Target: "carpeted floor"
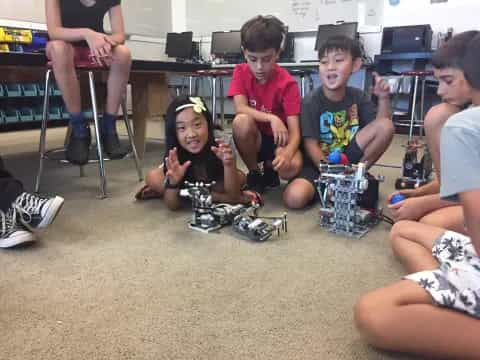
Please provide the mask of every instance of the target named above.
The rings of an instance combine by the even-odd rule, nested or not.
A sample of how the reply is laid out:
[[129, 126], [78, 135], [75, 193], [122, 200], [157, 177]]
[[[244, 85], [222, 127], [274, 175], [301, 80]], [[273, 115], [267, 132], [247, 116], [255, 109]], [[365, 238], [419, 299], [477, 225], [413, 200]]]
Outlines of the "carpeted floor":
[[[132, 195], [139, 187], [132, 159], [107, 163], [109, 199], [98, 200], [98, 171], [95, 165], [86, 167], [86, 177], [78, 178], [78, 168], [47, 162], [42, 191], [66, 197], [65, 205], [55, 223], [43, 233], [36, 245], [0, 252], [0, 359], [278, 359], [412, 359], [405, 356], [380, 352], [366, 345], [359, 337], [352, 320], [352, 306], [361, 294], [399, 279], [404, 272], [392, 255], [388, 243], [389, 224], [381, 223], [361, 240], [333, 236], [319, 228], [316, 208], [288, 212], [289, 232], [260, 245], [238, 238], [228, 227], [216, 234], [206, 235], [189, 230], [186, 225], [190, 214], [188, 210], [173, 213], [166, 210], [161, 201], [135, 202]], [[0, 134], [0, 151], [9, 169], [23, 180], [27, 189], [32, 190], [37, 166], [38, 130], [18, 133]], [[400, 145], [405, 139], [398, 136], [380, 163], [400, 165], [403, 151]], [[284, 211], [280, 199], [280, 189], [267, 194], [263, 214], [280, 214]], [[400, 170], [375, 167], [372, 173], [385, 175], [386, 181], [381, 186], [382, 199], [389, 193]], [[150, 142], [147, 149], [145, 169], [155, 166], [161, 159], [162, 145]], [[49, 145], [61, 145], [64, 128], [50, 131]], [[149, 134], [159, 130], [159, 123], [150, 123]]]

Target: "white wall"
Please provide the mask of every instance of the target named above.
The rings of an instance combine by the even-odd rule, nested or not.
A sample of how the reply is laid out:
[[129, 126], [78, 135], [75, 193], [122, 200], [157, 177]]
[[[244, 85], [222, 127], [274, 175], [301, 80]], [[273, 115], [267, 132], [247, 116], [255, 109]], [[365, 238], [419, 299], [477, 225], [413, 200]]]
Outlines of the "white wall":
[[[383, 0], [384, 4], [382, 26], [394, 26], [424, 24], [431, 24], [434, 34], [440, 32], [445, 33], [449, 27], [453, 28], [455, 33], [473, 29], [480, 29], [480, 24], [479, 20], [480, 12], [480, 0], [450, 0], [444, 3], [431, 4], [431, 0], [401, 0], [399, 4], [395, 6], [391, 6], [388, 0]], [[363, 34], [368, 54], [379, 54], [381, 46], [381, 33], [376, 34]]]

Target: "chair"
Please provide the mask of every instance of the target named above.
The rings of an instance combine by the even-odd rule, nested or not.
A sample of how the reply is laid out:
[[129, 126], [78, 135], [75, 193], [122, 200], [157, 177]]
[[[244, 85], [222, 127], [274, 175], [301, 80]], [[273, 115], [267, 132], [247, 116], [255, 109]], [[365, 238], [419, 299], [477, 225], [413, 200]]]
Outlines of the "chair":
[[[89, 86], [89, 90], [92, 106], [96, 144], [97, 150], [99, 168], [100, 182], [100, 194], [99, 198], [103, 199], [107, 197], [107, 187], [102, 146], [100, 138], [100, 131], [97, 106], [95, 88], [94, 71], [105, 69], [105, 67], [92, 63], [92, 61], [79, 60], [75, 59], [75, 67], [78, 73], [86, 72], [88, 74]], [[35, 192], [39, 193], [44, 164], [44, 160], [49, 158], [48, 154], [54, 150], [46, 151], [46, 137], [47, 125], [49, 118], [49, 104], [51, 92], [51, 87], [52, 69], [49, 63], [45, 77], [45, 87], [43, 103], [43, 111], [39, 149], [40, 154], [39, 165], [35, 187]], [[130, 122], [128, 118], [126, 98], [126, 90], [125, 95], [121, 104], [123, 116], [138, 175], [140, 181], [144, 180], [136, 148], [133, 139], [133, 133]], [[80, 165], [80, 176], [83, 176], [83, 167]]]
[[[200, 70], [196, 72], [195, 76], [190, 78], [190, 84], [194, 78], [196, 82], [200, 77], [208, 77], [211, 81], [211, 89], [212, 107], [211, 109], [214, 122], [215, 125], [220, 125], [223, 129], [225, 120], [224, 111], [224, 85], [223, 78], [227, 76], [231, 76], [233, 72], [232, 70], [220, 69], [213, 69], [209, 70]], [[220, 120], [220, 124], [218, 124], [217, 117], [216, 106], [217, 108], [217, 77], [219, 81], [220, 99], [220, 111], [221, 115]], [[192, 91], [192, 85], [190, 85], [190, 90], [190, 94]]]
[[305, 97], [307, 93], [307, 89], [306, 78], [308, 78], [309, 82], [309, 91], [310, 93], [313, 89], [314, 85], [313, 84], [313, 80], [312, 76], [315, 72], [314, 70], [308, 69], [289, 69], [289, 73], [293, 76], [297, 76], [300, 77], [300, 86], [301, 98]]

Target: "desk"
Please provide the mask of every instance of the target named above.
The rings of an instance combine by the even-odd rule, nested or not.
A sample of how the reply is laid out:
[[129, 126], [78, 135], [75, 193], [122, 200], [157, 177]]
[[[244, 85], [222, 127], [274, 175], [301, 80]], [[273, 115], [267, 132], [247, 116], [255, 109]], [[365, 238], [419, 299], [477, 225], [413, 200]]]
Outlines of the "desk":
[[[145, 150], [146, 124], [148, 116], [163, 115], [165, 112], [170, 100], [168, 89], [168, 73], [172, 72], [179, 73], [189, 73], [204, 69], [209, 69], [211, 65], [203, 64], [199, 64], [153, 61], [133, 60], [130, 79], [132, 90], [132, 99], [133, 121], [135, 144], [140, 158], [143, 158]], [[43, 82], [46, 70], [47, 58], [42, 54], [12, 53], [0, 53], [0, 81], [4, 82]], [[103, 70], [98, 71], [105, 79], [107, 71]]]

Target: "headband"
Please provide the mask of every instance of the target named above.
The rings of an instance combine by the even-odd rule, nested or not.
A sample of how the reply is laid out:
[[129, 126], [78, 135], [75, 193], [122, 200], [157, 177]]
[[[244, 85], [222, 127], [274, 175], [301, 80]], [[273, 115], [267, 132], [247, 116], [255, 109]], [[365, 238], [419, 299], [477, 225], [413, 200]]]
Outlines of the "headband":
[[195, 113], [200, 114], [205, 111], [207, 110], [201, 98], [199, 97], [189, 97], [190, 103], [185, 104], [178, 106], [175, 110], [176, 113], [182, 110], [187, 108], [192, 107]]

